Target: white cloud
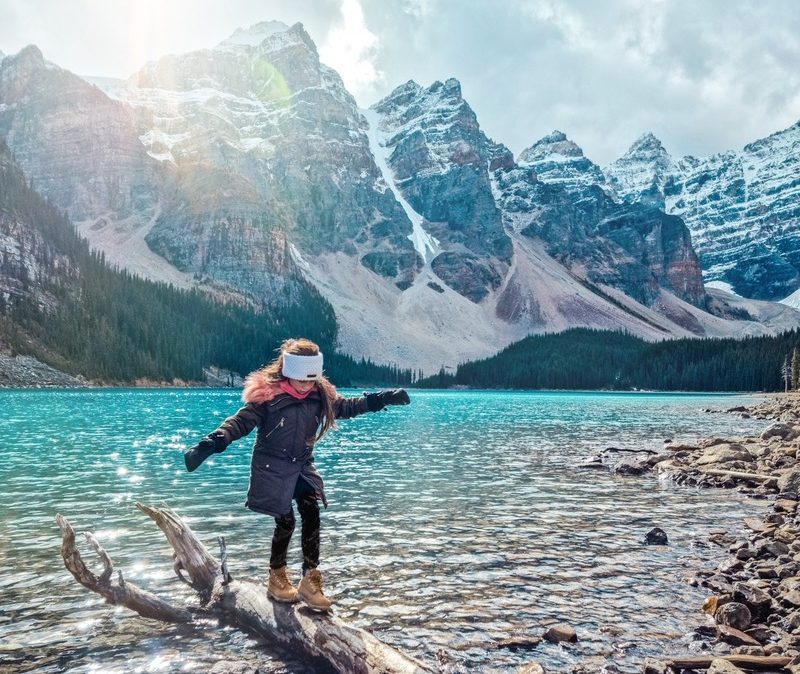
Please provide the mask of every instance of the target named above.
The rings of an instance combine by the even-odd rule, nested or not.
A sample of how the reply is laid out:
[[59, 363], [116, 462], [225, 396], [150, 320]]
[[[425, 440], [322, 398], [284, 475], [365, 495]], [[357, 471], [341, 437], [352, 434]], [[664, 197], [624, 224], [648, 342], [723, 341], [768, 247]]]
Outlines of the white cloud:
[[347, 87], [358, 100], [374, 92], [376, 86], [383, 81], [383, 73], [376, 68], [375, 61], [379, 47], [378, 37], [367, 27], [362, 7], [359, 0], [342, 0], [340, 9], [341, 13], [341, 20], [330, 29], [319, 49], [321, 60], [328, 65], [338, 71]]
[[38, 44], [47, 59], [81, 74], [126, 77], [141, 66], [144, 59], [213, 46], [236, 30], [264, 20], [301, 21], [317, 44], [323, 61], [340, 72], [348, 88], [364, 106], [371, 104], [412, 77], [422, 84], [457, 76], [486, 133], [518, 152], [556, 127], [569, 134], [592, 159], [602, 164], [617, 158], [642, 132], [653, 131], [674, 155], [702, 155], [736, 148], [796, 122], [800, 114], [800, 21], [796, 0], [608, 0], [599, 3], [586, 0], [298, 0], [117, 0], [105, 3], [89, 0], [0, 0], [0, 50], [12, 54], [28, 43]]

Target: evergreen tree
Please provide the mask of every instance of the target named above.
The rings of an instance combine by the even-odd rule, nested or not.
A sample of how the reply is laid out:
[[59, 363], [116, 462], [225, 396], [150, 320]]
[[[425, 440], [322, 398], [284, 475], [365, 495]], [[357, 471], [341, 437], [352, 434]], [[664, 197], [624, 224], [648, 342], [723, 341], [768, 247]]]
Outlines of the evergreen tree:
[[781, 368], [781, 372], [782, 378], [784, 385], [784, 392], [788, 392], [791, 379], [792, 375], [792, 371], [789, 362], [788, 354], [784, 359], [783, 364]]

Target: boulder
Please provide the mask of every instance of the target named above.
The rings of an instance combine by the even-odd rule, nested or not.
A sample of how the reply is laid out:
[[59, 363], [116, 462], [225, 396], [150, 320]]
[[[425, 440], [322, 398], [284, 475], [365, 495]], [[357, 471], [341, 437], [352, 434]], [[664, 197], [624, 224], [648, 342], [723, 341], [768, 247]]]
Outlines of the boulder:
[[791, 440], [798, 437], [798, 433], [791, 426], [786, 423], [780, 422], [775, 422], [769, 426], [761, 433], [760, 438], [763, 440], [767, 440], [771, 438], [776, 437], [786, 440]]
[[779, 477], [778, 482], [778, 488], [781, 493], [790, 492], [796, 492], [800, 491], [800, 468], [792, 468]]
[[642, 670], [643, 674], [672, 674], [673, 670], [665, 663], [648, 657], [643, 664], [643, 668]]
[[644, 538], [644, 543], [648, 545], [668, 545], [668, 538], [666, 533], [660, 527], [656, 527], [647, 532]]
[[636, 458], [624, 459], [617, 464], [614, 470], [615, 473], [623, 475], [631, 475], [636, 476], [641, 475], [651, 470], [651, 466], [646, 459]]
[[778, 557], [789, 553], [789, 548], [787, 544], [778, 540], [767, 540], [758, 544], [756, 548], [756, 554], [760, 557]]
[[506, 648], [512, 651], [521, 650], [530, 650], [535, 648], [540, 644], [542, 639], [538, 637], [518, 636], [513, 636], [499, 641], [496, 645], [497, 648]]
[[558, 624], [547, 629], [543, 635], [542, 638], [551, 643], [572, 642], [577, 642], [578, 638], [575, 629], [571, 626], [567, 624]]
[[695, 461], [695, 465], [706, 465], [720, 463], [727, 463], [735, 461], [742, 461], [749, 462], [753, 460], [753, 456], [741, 445], [737, 443], [724, 443], [719, 445], [715, 445], [705, 450], [701, 456]]
[[746, 605], [738, 602], [729, 602], [719, 607], [715, 614], [715, 620], [718, 624], [734, 628], [738, 630], [745, 630], [750, 626], [752, 619], [751, 614]]
[[738, 602], [747, 606], [751, 614], [752, 619], [759, 621], [764, 620], [771, 611], [772, 600], [769, 594], [759, 588], [747, 583], [735, 583], [733, 590], [733, 596], [734, 602]]
[[712, 660], [707, 672], [709, 674], [745, 674], [744, 670], [743, 670], [726, 660], [720, 658], [716, 658]]
[[718, 626], [718, 637], [727, 643], [736, 646], [760, 646], [761, 644], [758, 640], [742, 631], [735, 628], [722, 625]]

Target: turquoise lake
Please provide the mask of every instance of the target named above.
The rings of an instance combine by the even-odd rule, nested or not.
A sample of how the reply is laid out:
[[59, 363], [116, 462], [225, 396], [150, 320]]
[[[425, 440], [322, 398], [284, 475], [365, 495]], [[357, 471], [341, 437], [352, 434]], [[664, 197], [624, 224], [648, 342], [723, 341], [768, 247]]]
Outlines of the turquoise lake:
[[[665, 440], [759, 433], [768, 423], [708, 412], [750, 402], [745, 396], [673, 394], [450, 391], [411, 391], [412, 405], [344, 421], [316, 447], [316, 463], [326, 482], [330, 506], [323, 514], [322, 563], [327, 594], [334, 600], [337, 614], [433, 665], [442, 657], [452, 671], [513, 672], [519, 665], [536, 658], [550, 671], [567, 671], [578, 662], [613, 663], [622, 671], [636, 672], [644, 657], [690, 651], [691, 630], [705, 622], [699, 606], [707, 593], [684, 582], [691, 571], [716, 565], [726, 552], [706, 542], [711, 531], [740, 532], [743, 517], [762, 512], [765, 504], [735, 492], [678, 487], [653, 476], [625, 477], [576, 467], [584, 459], [609, 446], [659, 449]], [[164, 625], [111, 606], [78, 584], [63, 567], [56, 513], [65, 515], [78, 532], [93, 531], [125, 578], [176, 603], [196, 603], [191, 591], [173, 576], [171, 549], [160, 532], [133, 503], [168, 504], [184, 517], [213, 553], [219, 533], [227, 538], [231, 573], [238, 578], [263, 579], [267, 568], [273, 520], [244, 509], [252, 438], [243, 439], [190, 475], [183, 466], [182, 452], [238, 408], [238, 391], [197, 389], [95, 389], [86, 390], [0, 390], [0, 672], [206, 672], [218, 660], [244, 659], [272, 672], [325, 672], [233, 627]], [[527, 653], [496, 649], [495, 642], [515, 635], [538, 635], [556, 621], [575, 626], [581, 641], [566, 647], [544, 644]], [[665, 529], [671, 541], [668, 547], [643, 546], [642, 536], [654, 525]], [[300, 564], [299, 529], [289, 554], [296, 577]], [[99, 573], [99, 560], [79, 536], [84, 559]]]

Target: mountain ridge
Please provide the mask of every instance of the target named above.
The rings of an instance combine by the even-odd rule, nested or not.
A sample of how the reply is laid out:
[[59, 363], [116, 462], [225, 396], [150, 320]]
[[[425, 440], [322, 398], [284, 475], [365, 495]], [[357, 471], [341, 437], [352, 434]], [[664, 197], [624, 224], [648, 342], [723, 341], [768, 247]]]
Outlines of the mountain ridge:
[[[289, 306], [298, 298], [298, 278], [309, 279], [337, 311], [340, 345], [350, 354], [432, 370], [489, 354], [524, 335], [575, 326], [621, 328], [655, 340], [674, 335], [719, 335], [770, 332], [796, 324], [797, 316], [789, 309], [770, 314], [755, 303], [733, 305], [729, 297], [705, 294], [689, 235], [681, 220], [649, 204], [622, 203], [608, 184], [599, 186], [579, 172], [556, 185], [558, 165], [540, 175], [530, 162], [516, 162], [508, 149], [486, 137], [454, 77], [425, 86], [409, 80], [363, 113], [334, 71], [321, 63], [313, 41], [300, 23], [284, 30], [266, 22], [242, 31], [233, 42], [148, 63], [98, 106], [121, 122], [90, 132], [80, 114], [68, 118], [90, 149], [104, 144], [106, 136], [137, 146], [135, 154], [109, 158], [118, 172], [130, 161], [145, 183], [121, 179], [122, 193], [141, 198], [140, 210], [117, 212], [105, 186], [68, 200], [58, 180], [44, 183], [53, 202], [87, 215], [78, 226], [93, 245], [140, 273], [157, 257], [150, 273], [173, 278], [187, 287], [217, 287], [217, 292]], [[76, 163], [71, 174], [90, 186], [94, 163], [63, 153], [53, 119], [0, 85], [0, 134], [7, 128], [27, 173], [38, 182], [42, 157]], [[92, 85], [67, 99], [78, 110], [101, 91]], [[590, 176], [603, 177], [578, 147], [567, 146]], [[51, 69], [56, 91], [75, 75]], [[16, 132], [25, 125], [37, 132], [23, 141]], [[2, 60], [0, 82], [15, 71]]]

